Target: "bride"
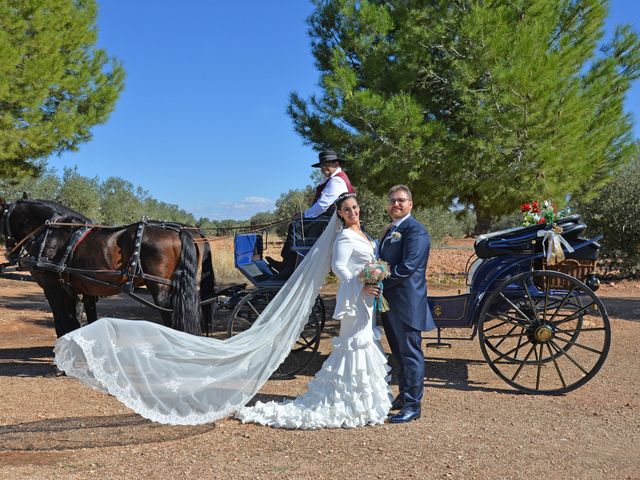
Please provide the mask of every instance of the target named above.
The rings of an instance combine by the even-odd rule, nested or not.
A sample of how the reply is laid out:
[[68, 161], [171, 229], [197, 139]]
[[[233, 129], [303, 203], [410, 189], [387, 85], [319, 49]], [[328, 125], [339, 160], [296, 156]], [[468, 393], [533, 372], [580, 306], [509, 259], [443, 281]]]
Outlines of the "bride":
[[[149, 322], [105, 318], [58, 338], [54, 349], [56, 366], [96, 389], [112, 394], [130, 408], [146, 418], [160, 423], [193, 425], [210, 422], [233, 414], [243, 422], [259, 423], [276, 427], [305, 429], [351, 427], [383, 423], [390, 408], [390, 391], [386, 379], [389, 368], [382, 350], [373, 340], [373, 296], [379, 293], [376, 286], [363, 286], [356, 275], [366, 262], [374, 258], [374, 245], [360, 229], [358, 205], [354, 194], [342, 194], [336, 202], [336, 212], [344, 227], [338, 231], [336, 215], [298, 268], [250, 329], [224, 341], [186, 334]], [[285, 403], [257, 403], [249, 408], [245, 406], [285, 358], [303, 329], [315, 299], [328, 271], [330, 256], [332, 268], [341, 281], [336, 300], [335, 318], [341, 321], [340, 335], [333, 341], [333, 350], [302, 396]]]

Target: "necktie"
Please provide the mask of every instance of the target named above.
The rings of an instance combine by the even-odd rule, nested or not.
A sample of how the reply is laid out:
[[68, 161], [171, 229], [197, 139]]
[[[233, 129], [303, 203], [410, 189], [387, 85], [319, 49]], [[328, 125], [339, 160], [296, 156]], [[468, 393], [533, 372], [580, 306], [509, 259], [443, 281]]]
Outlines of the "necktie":
[[391, 224], [390, 228], [388, 228], [383, 238], [382, 243], [384, 243], [397, 228], [397, 225], [393, 224]]

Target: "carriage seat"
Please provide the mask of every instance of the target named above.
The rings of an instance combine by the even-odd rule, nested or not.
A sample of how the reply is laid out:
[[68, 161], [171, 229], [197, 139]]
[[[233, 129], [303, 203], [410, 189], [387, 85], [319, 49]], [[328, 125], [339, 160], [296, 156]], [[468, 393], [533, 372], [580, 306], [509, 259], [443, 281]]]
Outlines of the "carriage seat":
[[[475, 241], [474, 248], [477, 256], [484, 259], [502, 255], [519, 254], [531, 254], [541, 250], [541, 243], [538, 239], [537, 235], [538, 231], [550, 228], [545, 224], [541, 224], [524, 227], [518, 227], [494, 232], [487, 234], [479, 235]], [[564, 217], [558, 220], [557, 225], [563, 228], [562, 236], [571, 244], [579, 243], [579, 235], [585, 230], [586, 226], [581, 220], [580, 215], [576, 214], [570, 216]]]
[[298, 219], [292, 220], [293, 232], [293, 241], [292, 250], [296, 251], [300, 256], [304, 257], [313, 246], [323, 232], [330, 220], [327, 218], [317, 218], [315, 219]]
[[272, 276], [276, 273], [263, 258], [263, 240], [262, 235], [253, 233], [247, 234], [237, 234], [234, 239], [234, 262], [235, 266], [253, 285], [260, 286], [278, 286], [282, 285], [283, 281], [272, 280]]

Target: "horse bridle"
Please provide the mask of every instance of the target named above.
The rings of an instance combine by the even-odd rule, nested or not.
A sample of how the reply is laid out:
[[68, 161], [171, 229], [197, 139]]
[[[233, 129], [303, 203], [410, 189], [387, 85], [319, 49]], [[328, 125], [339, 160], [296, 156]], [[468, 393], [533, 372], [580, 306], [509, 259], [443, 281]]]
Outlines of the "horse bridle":
[[11, 202], [3, 204], [2, 215], [2, 221], [0, 224], [0, 235], [4, 236], [5, 241], [6, 253], [7, 258], [10, 262], [9, 265], [15, 264], [17, 261], [17, 256], [13, 259], [12, 251], [17, 243], [17, 239], [13, 235], [10, 225], [10, 216], [15, 206], [16, 202]]
[[16, 205], [16, 201], [4, 205], [2, 212], [2, 218], [0, 224], [0, 235], [4, 236], [5, 240], [5, 256], [8, 261], [1, 266], [9, 266], [16, 265], [19, 261], [22, 255], [23, 250], [33, 241], [39, 232], [50, 224], [63, 217], [58, 214], [56, 214], [49, 220], [29, 233], [23, 238], [19, 240], [15, 237], [11, 229], [10, 217]]

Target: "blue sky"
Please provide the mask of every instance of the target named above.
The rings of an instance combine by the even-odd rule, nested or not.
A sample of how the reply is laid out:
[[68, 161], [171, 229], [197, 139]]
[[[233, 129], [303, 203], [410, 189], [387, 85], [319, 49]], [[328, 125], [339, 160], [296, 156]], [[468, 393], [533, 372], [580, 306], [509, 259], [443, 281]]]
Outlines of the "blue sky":
[[[181, 2], [165, 0], [99, 0], [99, 46], [123, 62], [126, 73], [126, 87], [107, 123], [93, 128], [93, 140], [80, 146], [80, 151], [49, 158], [48, 165], [59, 170], [76, 166], [82, 175], [104, 179], [110, 176], [122, 177], [143, 188], [160, 201], [177, 204], [197, 217], [246, 219], [258, 211], [270, 210], [281, 193], [310, 184], [310, 177], [317, 154], [298, 137], [286, 112], [289, 92], [296, 91], [305, 97], [317, 91], [318, 73], [314, 66], [305, 20], [314, 9], [309, 1], [301, 0], [250, 0], [239, 2], [196, 0]], [[630, 21], [640, 32], [640, 3], [635, 0], [612, 0], [608, 26]], [[627, 100], [627, 110], [634, 114], [636, 136], [640, 137], [640, 82], [636, 82]]]

